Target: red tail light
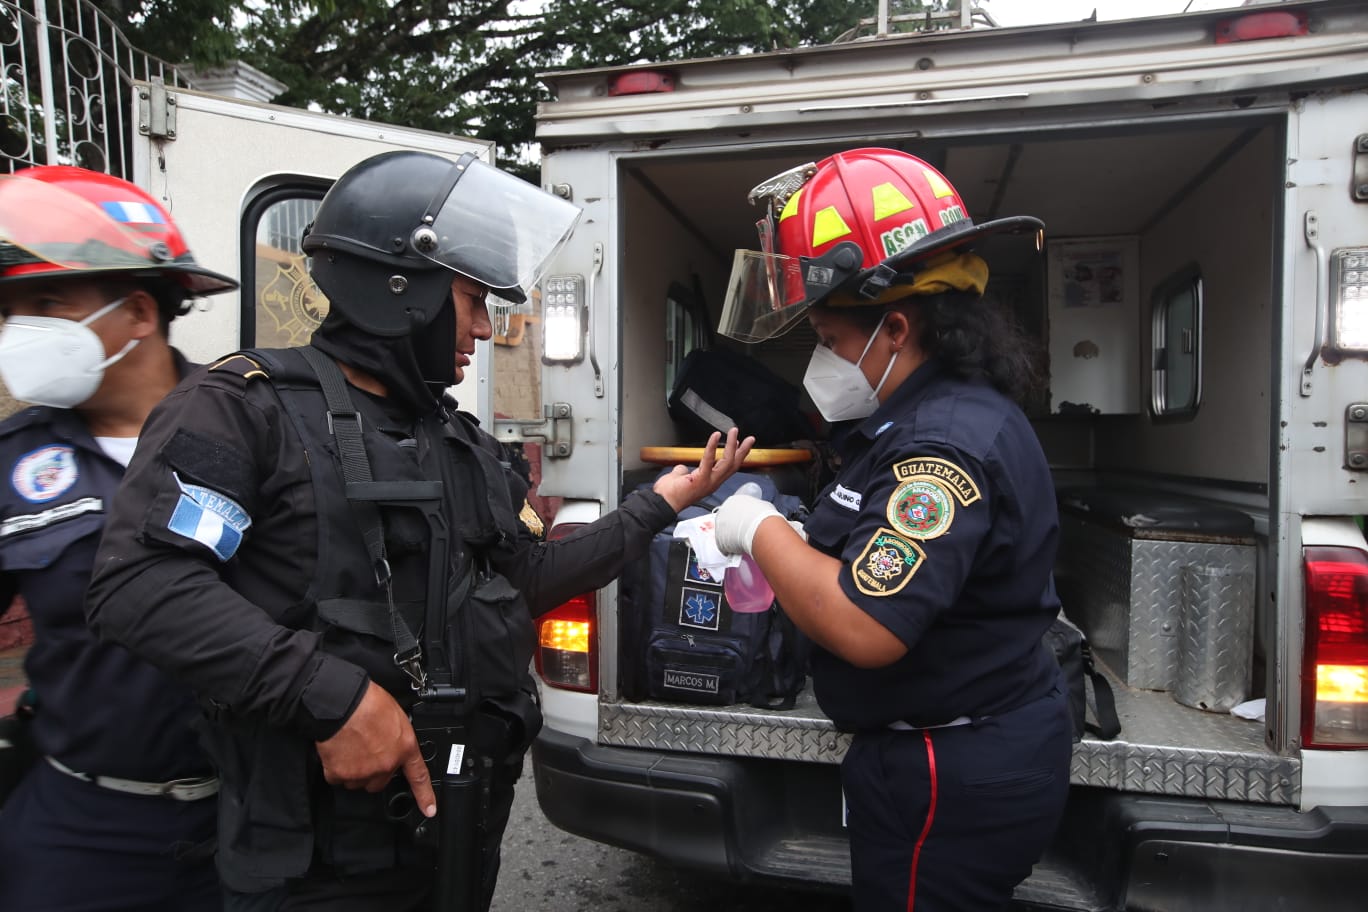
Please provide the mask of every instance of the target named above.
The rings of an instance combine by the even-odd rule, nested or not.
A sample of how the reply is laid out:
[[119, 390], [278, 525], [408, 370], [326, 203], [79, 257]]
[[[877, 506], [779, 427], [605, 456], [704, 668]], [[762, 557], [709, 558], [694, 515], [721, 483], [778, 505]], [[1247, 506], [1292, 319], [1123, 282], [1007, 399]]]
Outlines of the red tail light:
[[[590, 592], [576, 596], [536, 620], [538, 642], [534, 657], [537, 673], [547, 685], [562, 689], [591, 693], [598, 693], [598, 642], [596, 622], [597, 593]], [[582, 524], [563, 524], [551, 530], [550, 539], [561, 538], [579, 528]]]
[[620, 74], [609, 79], [608, 96], [615, 96], [673, 92], [676, 86], [674, 77], [670, 72], [653, 70], [637, 70]]
[[1264, 12], [1246, 14], [1219, 22], [1215, 34], [1215, 43], [1220, 44], [1261, 39], [1304, 35], [1309, 33], [1309, 16], [1304, 12]]
[[1302, 746], [1335, 749], [1368, 748], [1368, 552], [1351, 547], [1309, 547], [1304, 550], [1306, 614], [1305, 647], [1302, 682]]

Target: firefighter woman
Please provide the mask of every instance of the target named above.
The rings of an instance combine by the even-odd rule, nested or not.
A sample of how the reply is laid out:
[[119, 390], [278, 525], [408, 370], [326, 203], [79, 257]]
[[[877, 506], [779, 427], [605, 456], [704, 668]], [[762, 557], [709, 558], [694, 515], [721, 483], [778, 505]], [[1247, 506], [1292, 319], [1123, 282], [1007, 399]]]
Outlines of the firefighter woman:
[[790, 618], [816, 643], [812, 671], [816, 700], [837, 727], [854, 735], [843, 765], [855, 908], [861, 912], [1002, 909], [1045, 849], [1063, 812], [1068, 788], [1072, 725], [1057, 663], [1041, 638], [1060, 609], [1051, 584], [1058, 523], [1051, 474], [1039, 444], [1019, 404], [1032, 388], [1033, 362], [1022, 339], [984, 297], [987, 264], [969, 249], [988, 234], [1042, 231], [1041, 222], [1023, 216], [974, 225], [949, 180], [921, 159], [889, 149], [857, 149], [788, 171], [751, 192], [771, 207], [762, 225], [762, 251], [737, 258], [722, 331], [750, 342], [770, 337], [806, 316], [818, 338], [803, 385], [826, 420], [841, 424], [840, 470], [815, 504], [802, 536], [763, 501], [734, 494], [717, 511], [717, 541], [725, 552], [752, 555]]
[[193, 368], [167, 341], [168, 325], [194, 297], [229, 291], [238, 283], [198, 265], [166, 210], [133, 184], [72, 166], [29, 168], [0, 179], [0, 372], [13, 397], [31, 405], [0, 424], [0, 461], [7, 483], [0, 487], [0, 611], [21, 595], [32, 617], [35, 639], [24, 664], [37, 712], [29, 728], [40, 756], [0, 811], [0, 908], [8, 910], [218, 910], [223, 906], [213, 862], [217, 780], [191, 726], [199, 714], [189, 690], [116, 644], [100, 642], [86, 626], [82, 604], [107, 511], [152, 407]]
[[[496, 440], [444, 392], [463, 379], [479, 341], [492, 337], [487, 297], [522, 300], [579, 218], [576, 208], [467, 154], [456, 161], [422, 152], [390, 152], [357, 163], [326, 194], [302, 245], [331, 308], [307, 347], [235, 353], [188, 379], [154, 412], [111, 513], [87, 607], [96, 629], [164, 667], [214, 707], [206, 737], [222, 779], [218, 862], [232, 911], [477, 909], [490, 904], [515, 783], [542, 720], [528, 667], [534, 645], [532, 618], [579, 593], [601, 587], [645, 553], [654, 534], [736, 471], [751, 446], [731, 432], [720, 458], [677, 469], [574, 534], [548, 542], [525, 499], [528, 489]], [[440, 777], [436, 799], [426, 758]]]

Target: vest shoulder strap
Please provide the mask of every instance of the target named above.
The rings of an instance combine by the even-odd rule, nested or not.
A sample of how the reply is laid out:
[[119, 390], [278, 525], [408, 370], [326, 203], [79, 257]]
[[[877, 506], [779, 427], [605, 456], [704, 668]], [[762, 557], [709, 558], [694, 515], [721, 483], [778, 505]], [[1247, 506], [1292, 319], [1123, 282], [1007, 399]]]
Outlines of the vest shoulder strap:
[[210, 366], [210, 372], [223, 371], [234, 373], [247, 379], [265, 379], [277, 387], [292, 386], [305, 386], [319, 388], [318, 377], [309, 366], [299, 348], [272, 349], [255, 348], [238, 351], [229, 355]]

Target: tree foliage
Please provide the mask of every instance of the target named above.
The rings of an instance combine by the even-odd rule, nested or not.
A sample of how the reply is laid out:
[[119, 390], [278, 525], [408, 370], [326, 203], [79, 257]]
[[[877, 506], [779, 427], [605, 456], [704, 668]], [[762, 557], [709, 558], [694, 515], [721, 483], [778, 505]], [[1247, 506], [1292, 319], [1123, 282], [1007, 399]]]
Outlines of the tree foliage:
[[[142, 48], [166, 59], [207, 66], [237, 57], [290, 86], [276, 102], [495, 141], [501, 161], [512, 162], [533, 139], [535, 106], [550, 96], [536, 74], [545, 70], [728, 55], [830, 42], [876, 12], [876, 0], [468, 0], [104, 0], [98, 4], [115, 20], [128, 23], [128, 36]], [[922, 7], [919, 3], [898, 2], [899, 9]]]

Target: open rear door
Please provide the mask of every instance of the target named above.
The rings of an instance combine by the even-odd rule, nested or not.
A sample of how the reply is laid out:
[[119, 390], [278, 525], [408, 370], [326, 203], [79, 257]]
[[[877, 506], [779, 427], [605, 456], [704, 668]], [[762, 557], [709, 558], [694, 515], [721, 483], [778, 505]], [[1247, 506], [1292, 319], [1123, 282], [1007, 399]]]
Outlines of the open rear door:
[[[469, 151], [492, 163], [493, 145], [483, 141], [141, 83], [134, 85], [134, 109], [137, 113], [131, 179], [165, 204], [185, 234], [196, 257], [207, 266], [241, 279], [241, 292], [213, 297], [206, 307], [174, 322], [171, 341], [193, 360], [203, 362], [245, 346], [275, 347], [305, 343], [328, 305], [308, 276], [299, 240], [330, 183], [352, 165], [375, 154], [396, 149], [417, 149], [455, 158]], [[489, 352], [484, 342], [457, 393], [463, 407], [487, 421], [492, 414]]]
[[[1353, 521], [1368, 514], [1368, 131], [1368, 91], [1310, 92], [1293, 106], [1287, 140], [1283, 307], [1278, 326], [1283, 341], [1275, 454], [1277, 543], [1278, 589], [1272, 594], [1279, 626], [1274, 639], [1279, 649], [1281, 712], [1269, 718], [1284, 745], [1300, 746], [1301, 714], [1312, 695], [1303, 696], [1304, 682], [1318, 680], [1313, 671], [1302, 667], [1306, 637], [1316, 629], [1305, 619], [1303, 547], [1351, 544], [1361, 550], [1364, 537]], [[1368, 750], [1303, 751], [1303, 802], [1334, 804], [1368, 804]], [[1335, 795], [1324, 791], [1330, 781], [1347, 789]], [[1348, 627], [1343, 637], [1359, 635]]]

